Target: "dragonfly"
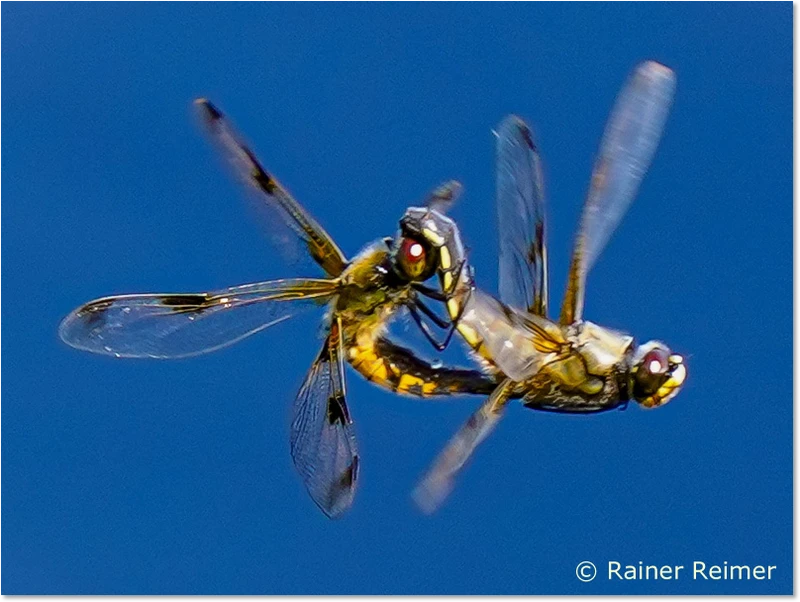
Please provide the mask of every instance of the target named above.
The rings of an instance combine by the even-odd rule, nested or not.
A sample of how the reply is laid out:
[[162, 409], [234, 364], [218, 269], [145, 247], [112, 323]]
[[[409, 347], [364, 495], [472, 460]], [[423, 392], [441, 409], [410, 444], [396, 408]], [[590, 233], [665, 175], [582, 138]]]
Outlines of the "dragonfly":
[[626, 406], [631, 399], [644, 408], [662, 407], [678, 394], [687, 376], [684, 359], [659, 340], [637, 345], [630, 335], [582, 319], [587, 276], [634, 197], [655, 153], [674, 96], [675, 76], [671, 69], [650, 60], [634, 69], [617, 98], [602, 137], [573, 250], [565, 296], [557, 322], [548, 317], [548, 288], [545, 198], [540, 155], [529, 126], [517, 116], [507, 117], [497, 129], [497, 166], [496, 199], [500, 230], [499, 300], [475, 287], [472, 271], [463, 267], [464, 249], [456, 224], [445, 216], [435, 215], [423, 208], [409, 210], [403, 219], [406, 228], [439, 246], [439, 279], [450, 317], [458, 317], [457, 330], [486, 368], [497, 375], [500, 383], [445, 447], [414, 491], [414, 498], [425, 512], [437, 510], [454, 486], [455, 478], [476, 449], [498, 424], [510, 400], [520, 399], [525, 407], [543, 411], [589, 414]]
[[[283, 219], [324, 273], [324, 278], [296, 278], [259, 282], [199, 293], [132, 294], [104, 297], [79, 306], [64, 319], [59, 328], [60, 338], [73, 347], [93, 353], [123, 358], [183, 358], [219, 350], [285, 321], [310, 308], [326, 308], [323, 345], [305, 377], [293, 403], [290, 436], [291, 457], [312, 499], [329, 518], [337, 518], [352, 505], [359, 471], [359, 459], [353, 421], [347, 405], [345, 371], [346, 362], [369, 381], [398, 393], [423, 397], [463, 393], [489, 393], [495, 386], [494, 378], [478, 370], [445, 367], [425, 361], [413, 351], [392, 341], [387, 335], [388, 321], [401, 310], [407, 311], [436, 350], [445, 348], [455, 330], [452, 323], [427, 306], [422, 297], [443, 301], [441, 292], [423, 283], [433, 276], [439, 264], [438, 250], [425, 239], [400, 227], [396, 236], [373, 241], [349, 261], [330, 236], [261, 163], [221, 111], [206, 99], [198, 99], [194, 104], [211, 139], [245, 182], [253, 188], [260, 201]], [[430, 193], [423, 206], [439, 216], [459, 197], [461, 185], [451, 180]]]

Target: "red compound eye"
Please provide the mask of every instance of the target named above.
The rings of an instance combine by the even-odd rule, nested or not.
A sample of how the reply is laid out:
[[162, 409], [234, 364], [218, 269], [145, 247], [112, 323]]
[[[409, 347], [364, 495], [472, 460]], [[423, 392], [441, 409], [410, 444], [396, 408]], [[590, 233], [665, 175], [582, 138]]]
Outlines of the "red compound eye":
[[419, 242], [411, 238], [405, 238], [401, 245], [401, 252], [404, 260], [409, 264], [415, 264], [425, 261], [426, 252], [424, 246]]
[[428, 279], [436, 270], [435, 255], [430, 246], [423, 240], [410, 236], [401, 238], [395, 257], [395, 265], [400, 275], [411, 281], [417, 282], [421, 282]]
[[666, 351], [662, 349], [653, 349], [646, 354], [643, 360], [643, 367], [651, 374], [662, 374], [666, 372], [668, 368], [669, 359]]

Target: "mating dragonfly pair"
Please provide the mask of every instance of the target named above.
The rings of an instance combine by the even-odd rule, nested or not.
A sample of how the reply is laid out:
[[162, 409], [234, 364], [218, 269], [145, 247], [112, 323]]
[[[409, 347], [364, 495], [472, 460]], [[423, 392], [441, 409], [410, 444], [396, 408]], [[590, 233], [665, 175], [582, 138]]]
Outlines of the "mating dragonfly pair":
[[[262, 165], [217, 108], [203, 98], [195, 102], [211, 137], [263, 202], [290, 226], [326, 277], [268, 281], [195, 294], [138, 294], [107, 297], [86, 303], [68, 315], [59, 327], [62, 340], [79, 349], [119, 357], [177, 358], [218, 350], [288, 319], [308, 307], [327, 307], [325, 340], [293, 403], [290, 440], [292, 459], [311, 497], [328, 517], [338, 517], [352, 505], [360, 464], [352, 419], [346, 402], [345, 361], [369, 381], [396, 392], [424, 397], [460, 394], [482, 394], [488, 399], [452, 439], [414, 492], [421, 508], [432, 512], [445, 499], [459, 470], [500, 419], [509, 400], [519, 398], [526, 407], [553, 412], [588, 413], [615, 409], [632, 399], [647, 408], [665, 404], [677, 394], [687, 375], [682, 357], [657, 340], [637, 346], [632, 337], [582, 320], [586, 276], [633, 198], [656, 149], [674, 91], [674, 73], [662, 65], [648, 61], [637, 68], [618, 97], [601, 144], [574, 249], [566, 294], [558, 321], [549, 320], [544, 195], [540, 157], [528, 125], [512, 115], [497, 130], [497, 199], [500, 233], [500, 299], [477, 288], [457, 226], [445, 213], [462, 192], [458, 182], [448, 182], [430, 193], [422, 207], [410, 207], [402, 218], [397, 236], [374, 241], [349, 261], [332, 239]], [[430, 363], [387, 337], [388, 323], [404, 309], [434, 348], [443, 351], [456, 333], [469, 345], [481, 369], [463, 369]], [[444, 303], [446, 319], [429, 307], [432, 301]], [[436, 276], [438, 287], [425, 284]]]

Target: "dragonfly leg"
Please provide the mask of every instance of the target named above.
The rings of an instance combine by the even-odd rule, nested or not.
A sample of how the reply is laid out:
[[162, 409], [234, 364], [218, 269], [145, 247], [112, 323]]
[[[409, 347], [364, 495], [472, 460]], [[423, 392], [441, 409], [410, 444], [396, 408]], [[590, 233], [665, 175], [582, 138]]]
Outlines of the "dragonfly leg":
[[424, 314], [430, 318], [437, 326], [443, 329], [451, 327], [451, 321], [448, 319], [443, 319], [432, 310], [425, 305], [420, 299], [415, 299], [413, 303], [417, 309], [421, 310]]
[[434, 300], [444, 302], [448, 300], [448, 296], [440, 291], [424, 285], [419, 283], [412, 283], [411, 286], [418, 292], [425, 296]]
[[[471, 296], [473, 288], [471, 284], [472, 280], [470, 272], [469, 285], [462, 301], [459, 305], [458, 313], [453, 319], [446, 321], [437, 315], [420, 300], [416, 298], [407, 304], [413, 318], [427, 339], [438, 351], [442, 351], [449, 345]], [[446, 302], [453, 298], [453, 294], [447, 294], [418, 283], [411, 284], [417, 292], [434, 300]], [[438, 342], [433, 336], [427, 324], [422, 321], [419, 311], [425, 314], [439, 327], [448, 329], [443, 342]], [[455, 271], [457, 275], [457, 280], [461, 280], [464, 269], [470, 270], [466, 260], [462, 260]]]
[[[446, 349], [455, 333], [460, 319], [466, 305], [466, 301], [462, 306], [459, 313], [453, 321], [447, 322], [443, 320], [418, 300], [407, 304], [412, 317], [429, 342], [439, 351]], [[441, 343], [437, 341], [431, 332], [429, 327], [422, 319], [419, 313], [418, 309], [420, 309], [434, 321], [437, 325], [443, 328], [447, 327], [447, 331], [444, 339]], [[467, 301], [471, 293], [471, 288], [467, 295]]]
[[410, 303], [407, 305], [410, 314], [415, 322], [431, 345], [439, 351], [443, 351], [447, 346], [452, 336], [454, 329], [451, 325], [444, 342], [441, 343], [437, 341], [428, 324], [423, 321], [419, 313], [417, 303]]

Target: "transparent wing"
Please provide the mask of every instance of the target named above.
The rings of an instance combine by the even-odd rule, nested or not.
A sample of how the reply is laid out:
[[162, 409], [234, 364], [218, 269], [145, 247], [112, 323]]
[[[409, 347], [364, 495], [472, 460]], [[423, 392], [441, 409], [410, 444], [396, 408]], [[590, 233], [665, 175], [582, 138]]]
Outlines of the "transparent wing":
[[504, 305], [498, 300], [479, 289], [475, 289], [471, 292], [459, 322], [460, 331], [474, 332], [475, 335], [470, 343], [474, 350], [494, 364], [507, 376], [518, 382], [532, 377], [547, 363], [555, 360], [569, 347], [559, 327], [543, 317], [517, 311]]
[[137, 294], [108, 297], [92, 301], [71, 312], [61, 323], [59, 331], [61, 339], [73, 347], [95, 353], [119, 357], [142, 358], [176, 358], [197, 355], [220, 349], [292, 317], [305, 309], [322, 305], [336, 293], [337, 280], [288, 279], [243, 285], [206, 293], [188, 294]]
[[596, 161], [582, 221], [582, 232], [584, 256], [587, 271], [591, 268], [631, 203], [650, 164], [661, 137], [665, 122], [673, 100], [675, 85], [675, 76], [672, 70], [656, 62], [649, 61], [638, 66], [618, 98], [603, 136], [598, 157]]
[[415, 489], [413, 496], [419, 507], [429, 515], [439, 508], [454, 487], [456, 477], [478, 446], [494, 429], [501, 419], [514, 387], [514, 382], [508, 379], [501, 384], [448, 443], [444, 450], [440, 453], [433, 465]]
[[567, 291], [561, 313], [561, 324], [570, 324], [582, 317], [586, 276], [631, 203], [656, 150], [674, 94], [675, 76], [671, 69], [649, 60], [637, 67], [618, 96], [604, 133], [593, 171], [590, 187], [584, 208], [572, 258]]
[[329, 518], [337, 518], [352, 505], [358, 473], [359, 459], [352, 421], [346, 404], [344, 370], [339, 322], [335, 322], [319, 356], [308, 372], [294, 403], [290, 442], [293, 461], [312, 499]]
[[445, 215], [450, 208], [461, 196], [463, 189], [462, 184], [456, 180], [450, 180], [439, 186], [429, 193], [423, 204], [431, 209]]
[[545, 317], [547, 313], [548, 291], [545, 202], [541, 161], [529, 127], [517, 116], [512, 115], [503, 120], [497, 130], [497, 169], [496, 198], [500, 247], [499, 280], [500, 299], [506, 304]]
[[280, 216], [304, 242], [312, 258], [331, 276], [339, 276], [347, 263], [345, 256], [332, 239], [324, 230], [260, 163], [254, 153], [238, 134], [219, 109], [205, 99], [197, 99], [195, 103], [206, 128], [213, 140], [230, 162], [243, 180], [257, 190], [266, 208], [277, 212]]

